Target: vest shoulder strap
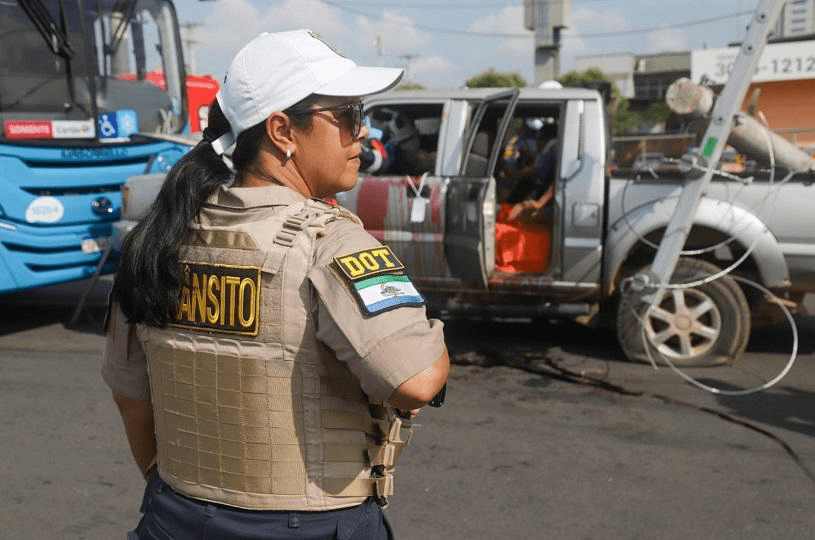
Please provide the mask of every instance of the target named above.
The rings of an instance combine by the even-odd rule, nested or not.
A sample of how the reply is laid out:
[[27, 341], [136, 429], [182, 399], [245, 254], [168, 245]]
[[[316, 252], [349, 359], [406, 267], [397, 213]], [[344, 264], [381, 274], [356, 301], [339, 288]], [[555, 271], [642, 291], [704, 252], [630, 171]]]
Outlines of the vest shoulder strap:
[[338, 219], [347, 219], [362, 226], [362, 222], [356, 215], [344, 208], [332, 205], [318, 199], [308, 199], [303, 202], [291, 205], [284, 211], [283, 224], [273, 241], [274, 247], [267, 255], [264, 267], [269, 271], [276, 274], [282, 266], [289, 248], [293, 246], [296, 238], [301, 231], [311, 228], [317, 237], [322, 234], [327, 224]]

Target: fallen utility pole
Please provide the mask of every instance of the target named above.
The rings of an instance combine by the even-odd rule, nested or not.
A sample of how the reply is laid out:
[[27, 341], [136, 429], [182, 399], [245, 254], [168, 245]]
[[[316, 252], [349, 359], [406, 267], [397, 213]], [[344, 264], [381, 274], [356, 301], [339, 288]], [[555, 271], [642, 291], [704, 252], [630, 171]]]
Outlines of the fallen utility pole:
[[710, 166], [718, 163], [734, 122], [734, 116], [739, 111], [757, 66], [772, 24], [776, 21], [785, 0], [760, 0], [727, 82], [713, 109], [710, 122], [703, 138], [701, 148], [683, 157], [694, 168], [697, 164], [705, 172], [699, 177], [690, 179], [683, 189], [656, 254], [650, 271], [637, 274], [635, 280], [643, 289], [643, 300], [655, 307], [661, 302], [680, 254], [684, 246], [701, 198], [713, 175]]
[[[795, 145], [772, 131], [753, 117], [743, 112], [737, 112], [727, 142], [738, 151], [764, 164], [768, 164], [772, 161], [776, 166], [795, 172], [808, 172], [815, 169], [815, 159]], [[671, 84], [666, 93], [666, 102], [671, 110], [680, 115], [700, 119], [708, 118], [715, 99], [713, 91], [709, 88], [683, 77]]]

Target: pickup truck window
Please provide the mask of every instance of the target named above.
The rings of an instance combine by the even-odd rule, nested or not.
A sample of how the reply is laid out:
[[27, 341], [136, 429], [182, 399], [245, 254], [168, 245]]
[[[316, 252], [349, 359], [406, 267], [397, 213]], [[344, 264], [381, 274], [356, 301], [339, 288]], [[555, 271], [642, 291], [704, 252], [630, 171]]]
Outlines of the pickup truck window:
[[613, 153], [613, 159], [609, 164], [609, 171], [613, 177], [629, 178], [637, 175], [648, 178], [656, 177], [675, 178], [681, 177], [678, 160], [693, 147], [699, 145], [699, 136], [694, 133], [674, 133], [670, 134], [624, 135], [615, 136], [612, 141]]
[[364, 161], [361, 170], [363, 174], [375, 176], [420, 176], [426, 173], [435, 174], [443, 105], [439, 104], [392, 106], [375, 106], [367, 110], [365, 116], [369, 131], [369, 137], [366, 146], [373, 152], [377, 153], [369, 164]]
[[[506, 101], [501, 100], [488, 105], [475, 135], [465, 169], [465, 176], [493, 176], [496, 181], [496, 199], [495, 270], [500, 273], [546, 273], [549, 269], [552, 232], [555, 226], [557, 204], [554, 197], [560, 150], [559, 146], [561, 109], [560, 103], [520, 103], [508, 111]], [[498, 154], [493, 171], [477, 170], [482, 163], [489, 163], [489, 154], [481, 158], [478, 151], [482, 148], [494, 148]], [[508, 126], [501, 130], [505, 114], [511, 114]], [[496, 137], [502, 138], [496, 146]]]
[[538, 109], [534, 110], [516, 109], [509, 132], [502, 144], [503, 152], [499, 158], [495, 173], [498, 190], [498, 203], [516, 204], [525, 200], [540, 198], [548, 188], [554, 185], [556, 179], [557, 165], [559, 158], [558, 145], [560, 126], [557, 110]]

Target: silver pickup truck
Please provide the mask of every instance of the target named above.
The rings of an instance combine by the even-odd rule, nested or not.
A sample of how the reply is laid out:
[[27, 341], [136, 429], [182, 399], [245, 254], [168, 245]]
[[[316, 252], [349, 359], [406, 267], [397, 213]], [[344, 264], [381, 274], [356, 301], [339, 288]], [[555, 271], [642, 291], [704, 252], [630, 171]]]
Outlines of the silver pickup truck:
[[[782, 319], [783, 308], [796, 313], [806, 292], [815, 292], [815, 188], [812, 174], [782, 176], [782, 172], [763, 169], [715, 178], [702, 198], [671, 282], [680, 284], [649, 310], [626, 287], [651, 264], [685, 181], [693, 171], [634, 158], [628, 168], [613, 167], [609, 157], [610, 140], [602, 97], [593, 89], [475, 89], [438, 92], [400, 91], [373, 97], [365, 104], [372, 135], [391, 139], [379, 147], [389, 156], [361, 175], [356, 188], [337, 196], [337, 201], [360, 216], [367, 230], [397, 253], [432, 310], [441, 314], [519, 318], [563, 317], [589, 325], [614, 325], [624, 354], [639, 361], [664, 355], [677, 365], [711, 365], [736, 360], [748, 344], [751, 327]], [[533, 124], [546, 125], [553, 138], [552, 200], [534, 221], [506, 219], [507, 200], [518, 180], [512, 173], [512, 140]], [[118, 244], [154, 198], [163, 179], [159, 174], [130, 178], [123, 189], [123, 220], [114, 226]]]
[[[651, 263], [688, 173], [673, 165], [661, 170], [652, 166], [613, 170], [609, 165], [609, 134], [602, 97], [593, 90], [569, 88], [553, 90], [531, 89], [495, 89], [393, 92], [366, 101], [366, 116], [375, 134], [400, 117], [399, 137], [413, 137], [410, 159], [396, 159], [376, 173], [362, 173], [355, 189], [337, 196], [338, 202], [358, 214], [371, 234], [394, 249], [432, 309], [451, 315], [514, 317], [566, 317], [588, 324], [614, 324], [625, 356], [639, 361], [655, 354], [667, 355], [676, 365], [710, 365], [736, 360], [748, 344], [751, 327], [780, 318], [779, 302], [795, 314], [805, 293], [815, 291], [815, 191], [810, 174], [790, 175], [782, 183], [782, 172], [758, 168], [751, 174], [716, 176], [702, 198], [672, 282], [697, 285], [673, 288], [655, 309], [646, 310], [624, 293], [631, 278]], [[554, 197], [534, 223], [506, 219], [506, 194], [518, 180], [511, 173], [512, 143], [531, 121], [550, 125], [555, 138]], [[514, 250], [521, 263], [507, 267], [504, 254]]]

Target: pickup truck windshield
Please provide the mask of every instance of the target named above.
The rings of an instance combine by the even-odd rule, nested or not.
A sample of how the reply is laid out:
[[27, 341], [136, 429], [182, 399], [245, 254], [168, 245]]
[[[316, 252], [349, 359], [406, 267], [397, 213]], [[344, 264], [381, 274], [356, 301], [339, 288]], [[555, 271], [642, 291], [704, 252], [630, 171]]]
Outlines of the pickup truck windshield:
[[171, 4], [162, 0], [63, 0], [58, 2], [37, 0], [0, 1], [0, 122], [3, 126], [2, 139], [13, 143], [16, 138], [10, 129], [9, 123], [35, 130], [39, 124], [56, 121], [84, 122], [89, 129], [76, 135], [76, 139], [93, 139], [96, 115], [123, 109], [135, 110], [138, 116], [138, 131], [177, 133], [184, 125], [183, 69], [174, 11]]

